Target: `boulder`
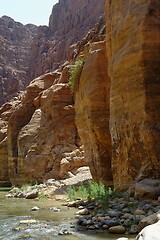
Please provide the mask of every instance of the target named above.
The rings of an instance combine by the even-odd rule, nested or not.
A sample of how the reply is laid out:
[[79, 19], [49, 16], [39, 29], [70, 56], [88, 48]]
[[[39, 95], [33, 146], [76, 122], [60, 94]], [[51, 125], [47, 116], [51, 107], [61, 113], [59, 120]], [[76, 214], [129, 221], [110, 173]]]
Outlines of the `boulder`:
[[27, 193], [26, 194], [25, 198], [28, 199], [34, 199], [38, 197], [38, 190], [34, 189], [36, 190], [33, 190]]
[[148, 217], [143, 218], [140, 222], [138, 226], [138, 230], [140, 231], [145, 227], [147, 226], [155, 223], [159, 220], [160, 220], [160, 211], [158, 211], [158, 212], [148, 216]]
[[160, 179], [145, 179], [135, 184], [135, 197], [139, 199], [143, 199], [145, 198], [149, 199], [153, 199], [157, 200], [160, 194]]
[[136, 240], [159, 240], [160, 238], [160, 219], [157, 223], [150, 225], [146, 227], [137, 235]]
[[114, 226], [109, 228], [108, 231], [109, 233], [118, 234], [124, 234], [125, 232], [125, 228], [123, 226], [117, 225], [119, 226]]

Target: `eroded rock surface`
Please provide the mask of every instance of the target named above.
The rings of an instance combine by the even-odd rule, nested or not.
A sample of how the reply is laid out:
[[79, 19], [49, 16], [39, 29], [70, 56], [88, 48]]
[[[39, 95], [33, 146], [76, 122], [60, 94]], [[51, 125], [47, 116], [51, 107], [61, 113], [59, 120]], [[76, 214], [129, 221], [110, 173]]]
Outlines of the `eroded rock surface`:
[[[86, 166], [86, 163], [84, 159], [83, 148], [80, 148], [80, 141], [75, 124], [75, 113], [73, 103], [73, 97], [70, 89], [67, 83], [60, 83], [65, 74], [57, 71], [43, 75], [31, 82], [23, 96], [21, 103], [16, 108], [9, 118], [8, 125], [8, 163], [9, 177], [13, 185], [14, 184], [22, 184], [26, 182], [40, 182], [48, 178], [62, 179], [73, 176], [79, 167]], [[64, 67], [64, 72], [66, 71]]]
[[18, 22], [15, 22], [11, 17], [3, 16], [0, 20], [0, 53], [1, 51], [0, 60], [0, 105], [1, 105], [15, 96], [16, 96], [19, 91], [24, 90], [29, 82], [27, 77], [27, 73], [29, 64], [31, 44], [32, 41], [37, 32], [37, 26], [30, 24], [24, 25]]
[[137, 235], [136, 240], [159, 240], [160, 236], [160, 220], [156, 223], [146, 227]]
[[8, 186], [11, 184], [10, 181], [8, 173], [8, 143], [7, 138], [8, 120], [9, 118], [17, 106], [19, 105], [20, 101], [20, 96], [19, 98], [15, 98], [14, 100], [3, 105], [0, 109], [0, 167], [0, 186]]
[[45, 26], [40, 26], [38, 30], [38, 34], [34, 41], [32, 45], [32, 56], [30, 64], [30, 78], [33, 79], [38, 76], [46, 72], [57, 69], [66, 59], [68, 50], [71, 45], [80, 41], [97, 22], [100, 16], [103, 15], [104, 9], [105, 0], [99, 0], [98, 5], [96, 0], [75, 0], [63, 0], [56, 3], [53, 7], [52, 13], [49, 20], [49, 27]]
[[160, 150], [159, 146], [160, 132], [159, 118], [160, 116], [160, 108], [158, 107], [160, 103], [160, 89], [159, 85], [160, 79], [160, 70], [159, 66], [160, 60], [160, 4], [159, 0], [151, 1], [144, 0], [140, 1], [111, 0], [106, 2], [106, 23], [107, 27], [106, 40], [107, 51], [109, 70], [109, 75], [111, 79], [110, 108], [110, 126], [112, 141], [112, 166], [114, 182], [116, 190], [125, 190], [135, 179], [138, 181], [145, 178], [160, 178]]
[[79, 84], [77, 88], [75, 100], [76, 116], [76, 122], [78, 129], [79, 134], [84, 145], [85, 157], [90, 167], [91, 172], [93, 177], [96, 181], [103, 181], [107, 185], [112, 185], [111, 157], [111, 140], [109, 128], [109, 119], [110, 115], [109, 104], [110, 82], [107, 72], [107, 61], [105, 53], [105, 41], [100, 41], [98, 42], [88, 43], [88, 53], [85, 59], [85, 63], [79, 80]]

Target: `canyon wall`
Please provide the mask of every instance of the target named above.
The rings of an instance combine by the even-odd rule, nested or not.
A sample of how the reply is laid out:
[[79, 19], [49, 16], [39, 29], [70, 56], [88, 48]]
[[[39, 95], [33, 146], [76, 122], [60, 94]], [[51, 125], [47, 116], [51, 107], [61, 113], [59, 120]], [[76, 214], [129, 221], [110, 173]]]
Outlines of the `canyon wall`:
[[[76, 53], [76, 59], [84, 59], [84, 65], [79, 79], [76, 85], [74, 94], [75, 98], [76, 123], [78, 130], [78, 132], [84, 146], [85, 159], [90, 168], [91, 173], [95, 181], [100, 181], [104, 183], [109, 186], [113, 185], [112, 177], [111, 162], [111, 139], [109, 127], [110, 109], [109, 105], [110, 101], [110, 79], [107, 72], [107, 59], [106, 55], [105, 34], [105, 24], [103, 16], [97, 24], [88, 34], [83, 40], [73, 47], [75, 47], [73, 53]], [[71, 56], [73, 60], [75, 58], [74, 54]]]
[[[52, 178], [60, 179], [74, 175], [79, 167], [86, 166], [86, 162], [84, 158], [84, 151], [80, 141], [75, 123], [75, 117], [74, 100], [73, 95], [68, 85], [70, 63], [67, 62], [57, 70], [53, 72], [47, 73], [33, 80], [27, 88], [25, 92], [21, 94], [19, 103], [14, 108], [10, 107], [10, 114], [7, 119], [3, 131], [5, 131], [5, 148], [2, 140], [0, 146], [6, 152], [5, 156], [1, 160], [1, 165], [5, 167], [1, 168], [0, 178], [1, 185], [10, 180], [12, 184], [22, 184], [26, 182], [40, 182], [45, 179]], [[105, 0], [101, 0], [96, 8], [96, 1], [77, 1], [76, 5], [72, 0], [60, 1], [54, 6], [50, 20], [49, 26], [39, 26], [37, 37], [35, 37], [32, 45], [30, 63], [27, 74], [28, 79], [41, 74], [57, 67], [60, 63], [64, 62], [67, 55], [67, 50], [72, 56], [76, 55], [72, 48], [69, 51], [69, 46], [73, 43], [82, 38], [95, 23], [103, 12]], [[14, 105], [16, 99], [9, 104]], [[93, 14], [88, 14], [92, 11]], [[3, 104], [2, 109], [5, 109]]]
[[23, 96], [21, 102], [12, 113], [8, 121], [8, 132], [7, 136], [8, 146], [8, 172], [11, 183], [15, 185], [21, 185], [27, 182], [31, 183], [36, 182], [41, 182], [48, 178], [62, 179], [75, 174], [78, 168], [87, 165], [84, 159], [83, 149], [80, 146], [80, 140], [77, 133], [77, 129], [75, 125], [75, 113], [73, 103], [73, 99], [71, 91], [67, 84], [68, 80], [67, 76], [69, 76], [65, 67], [62, 73], [57, 71], [43, 75], [31, 82]]
[[16, 22], [11, 18], [4, 15], [0, 20], [0, 53], [1, 51], [0, 60], [0, 105], [6, 102], [15, 96], [22, 90], [24, 90], [28, 83], [27, 72], [29, 64], [31, 44], [32, 40], [37, 32], [37, 26], [30, 24], [24, 26], [22, 23]]
[[[26, 91], [13, 101], [3, 106], [0, 110], [1, 125], [0, 138], [0, 163], [2, 167], [0, 171], [0, 180], [3, 184], [10, 181], [14, 184], [41, 181], [51, 178], [62, 179], [74, 175], [81, 166], [89, 165], [94, 180], [102, 182], [109, 186], [113, 185], [117, 191], [125, 191], [134, 183], [146, 178], [160, 178], [160, 150], [159, 146], [160, 132], [159, 118], [160, 114], [159, 105], [160, 87], [159, 89], [160, 67], [160, 4], [158, 0], [151, 1], [147, 0], [140, 1], [136, 0], [118, 0], [106, 1], [106, 23], [102, 16], [96, 25], [79, 41], [75, 43], [84, 33], [82, 26], [93, 24], [92, 17], [86, 13], [92, 10], [94, 17], [94, 11], [101, 12], [101, 8], [96, 7], [96, 1], [77, 1], [75, 6], [75, 1], [66, 1], [62, 0], [54, 6], [50, 20], [49, 27], [43, 26], [38, 28], [39, 34], [32, 45], [33, 59], [37, 59], [36, 63], [31, 62], [33, 70], [30, 74], [34, 76], [51, 69], [58, 69], [42, 75], [31, 82]], [[84, 61], [80, 76], [76, 78], [74, 92], [68, 87], [69, 71], [78, 59]], [[64, 43], [57, 46], [57, 37], [61, 37], [59, 43]], [[91, 4], [90, 8], [84, 4]], [[67, 61], [63, 63], [67, 54]], [[69, 49], [70, 43], [74, 43]], [[69, 25], [73, 22], [72, 27]], [[75, 11], [78, 11], [76, 16]], [[62, 63], [64, 64], [57, 68]]]
[[49, 27], [45, 26], [40, 26], [38, 27], [32, 24], [24, 25], [18, 22], [15, 22], [11, 17], [3, 16], [0, 20], [0, 49], [1, 53], [0, 60], [0, 106], [18, 94], [17, 93], [25, 89], [26, 86], [35, 78], [43, 74], [54, 70], [66, 60], [68, 50], [71, 45], [82, 39], [82, 38], [95, 24], [104, 11], [105, 0], [100, 0], [97, 6], [96, 0], [91, 0], [83, 1], [77, 0], [76, 2], [72, 0], [66, 0], [64, 1], [60, 1], [55, 5], [53, 7], [49, 22]]
[[6, 103], [1, 107], [0, 108], [0, 167], [0, 186], [10, 186], [11, 184], [9, 177], [8, 170], [8, 142], [7, 138], [8, 122], [9, 119], [12, 114], [17, 106], [20, 104], [21, 98], [19, 97], [17, 98], [15, 98], [14, 101], [11, 101]]
[[29, 74], [29, 78], [33, 79], [44, 73], [57, 69], [61, 64], [65, 62], [69, 48], [71, 45], [76, 43], [82, 39], [93, 26], [97, 23], [99, 18], [104, 12], [105, 0], [99, 0], [97, 5], [97, 0], [61, 0], [57, 3], [53, 7], [52, 13], [49, 20], [49, 27], [45, 26], [39, 27], [37, 36], [34, 40], [32, 46], [32, 56], [30, 61]]
[[159, 122], [160, 116], [160, 110], [159, 106], [160, 102], [160, 26], [160, 3], [158, 0], [150, 1], [146, 0], [140, 1], [111, 0], [106, 2], [106, 22], [107, 28], [106, 39], [106, 43], [108, 62], [108, 71], [111, 78], [110, 109], [110, 128], [112, 140], [112, 169], [115, 188], [118, 190], [124, 190], [135, 181], [139, 181], [144, 178], [160, 178], [160, 150], [159, 146], [160, 136], [160, 126]]

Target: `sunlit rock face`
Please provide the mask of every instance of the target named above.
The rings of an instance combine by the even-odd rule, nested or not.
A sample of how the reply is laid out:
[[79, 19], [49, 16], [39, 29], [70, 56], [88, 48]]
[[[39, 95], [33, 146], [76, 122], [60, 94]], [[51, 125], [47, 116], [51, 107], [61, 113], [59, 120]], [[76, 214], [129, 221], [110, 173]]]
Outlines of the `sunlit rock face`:
[[107, 27], [106, 40], [109, 76], [111, 77], [110, 110], [110, 126], [112, 141], [112, 168], [115, 187], [118, 190], [125, 190], [135, 179], [138, 180], [145, 178], [160, 178], [160, 149], [159, 145], [160, 137], [160, 126], [159, 122], [160, 116], [160, 52], [160, 4], [159, 0], [151, 1], [146, 0], [140, 1], [111, 0], [113, 1], [106, 1], [106, 23]]
[[110, 80], [107, 73], [107, 61], [105, 53], [105, 41], [101, 41], [90, 44], [89, 50], [82, 73], [80, 78], [78, 90], [76, 94], [76, 99], [75, 103], [76, 109], [76, 124], [77, 124], [79, 133], [84, 145], [85, 156], [90, 168], [93, 178], [97, 181], [103, 181], [107, 185], [112, 185], [111, 158], [111, 140], [109, 128], [109, 100]]
[[1, 52], [0, 59], [0, 105], [7, 101], [16, 96], [19, 91], [24, 90], [28, 83], [27, 73], [29, 64], [31, 44], [32, 41], [37, 32], [37, 26], [30, 24], [24, 25], [18, 22], [16, 22], [11, 18], [6, 16], [0, 17], [0, 54]]
[[41, 182], [50, 178], [59, 179], [63, 179], [75, 174], [76, 174], [78, 168], [87, 165], [84, 159], [83, 149], [81, 146], [75, 123], [75, 112], [73, 104], [73, 98], [72, 93], [67, 83], [69, 74], [67, 72], [70, 66], [66, 66], [62, 72], [57, 71], [43, 75], [31, 82], [22, 97], [21, 103], [16, 107], [10, 116], [8, 122], [8, 132], [7, 136], [8, 150], [7, 155], [8, 169], [7, 169], [10, 181], [15, 185], [21, 185], [27, 182], [33, 183], [36, 182]]
[[[86, 161], [90, 168], [92, 176], [94, 180], [102, 182], [111, 187], [112, 183], [111, 158], [111, 138], [109, 128], [109, 123], [110, 111], [109, 107], [110, 89], [110, 79], [107, 72], [107, 64], [105, 38], [105, 26], [103, 19], [105, 19], [101, 18], [98, 23], [88, 34], [85, 38], [74, 46], [75, 50], [72, 52], [77, 54], [77, 59], [85, 59], [84, 65], [78, 82], [76, 85], [74, 94], [75, 98], [76, 123], [78, 130], [78, 132], [84, 146], [84, 152]], [[74, 53], [72, 57], [74, 60]]]
[[[22, 153], [22, 149], [20, 153], [19, 151], [18, 140], [20, 133], [21, 129], [27, 125], [30, 121], [36, 109], [35, 105], [34, 104], [34, 99], [38, 96], [40, 92], [51, 86], [53, 82], [55, 79], [55, 75], [49, 74], [48, 74], [44, 76], [41, 76], [37, 79], [32, 81], [31, 83], [27, 88], [23, 95], [20, 103], [14, 110], [8, 120], [8, 131], [7, 135], [8, 141], [8, 168], [9, 176], [11, 180], [12, 181], [19, 176], [20, 170], [23, 167], [19, 160], [19, 156], [21, 159]], [[30, 145], [35, 139], [35, 135], [34, 133], [38, 127], [38, 120], [34, 120], [34, 127], [32, 127], [33, 124], [31, 124], [28, 135], [28, 143], [27, 142], [25, 147], [26, 149], [29, 143]], [[33, 132], [34, 140], [31, 136], [31, 130]], [[39, 117], [39, 113], [35, 116]], [[23, 150], [25, 153], [25, 149]]]
[[97, 5], [97, 0], [63, 0], [54, 5], [52, 11], [49, 21], [49, 27], [45, 26], [41, 26], [38, 28], [38, 32], [37, 36], [34, 40], [32, 46], [32, 55], [30, 63], [30, 69], [29, 78], [33, 79], [42, 74], [56, 69], [66, 60], [68, 52], [70, 46], [83, 38], [87, 33], [97, 22], [99, 18], [104, 12], [105, 0], [99, 0]]

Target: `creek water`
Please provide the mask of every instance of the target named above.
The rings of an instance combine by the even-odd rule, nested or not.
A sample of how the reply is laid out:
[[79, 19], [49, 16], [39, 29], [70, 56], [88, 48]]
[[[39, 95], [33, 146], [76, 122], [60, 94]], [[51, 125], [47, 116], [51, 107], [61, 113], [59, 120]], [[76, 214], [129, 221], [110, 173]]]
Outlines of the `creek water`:
[[[73, 208], [70, 209], [64, 206], [62, 206], [62, 202], [53, 200], [45, 199], [37, 200], [15, 199], [9, 199], [5, 197], [6, 192], [0, 192], [0, 240], [33, 240], [68, 240], [114, 240], [122, 236], [112, 235], [105, 233], [93, 231], [88, 232], [81, 232], [76, 230], [75, 223], [75, 213], [77, 210]], [[60, 231], [65, 229], [73, 234], [70, 235], [57, 235]], [[61, 208], [60, 212], [55, 212], [51, 209], [52, 207]], [[39, 207], [39, 211], [29, 211], [35, 206]], [[133, 240], [134, 238], [129, 237], [129, 240]]]

